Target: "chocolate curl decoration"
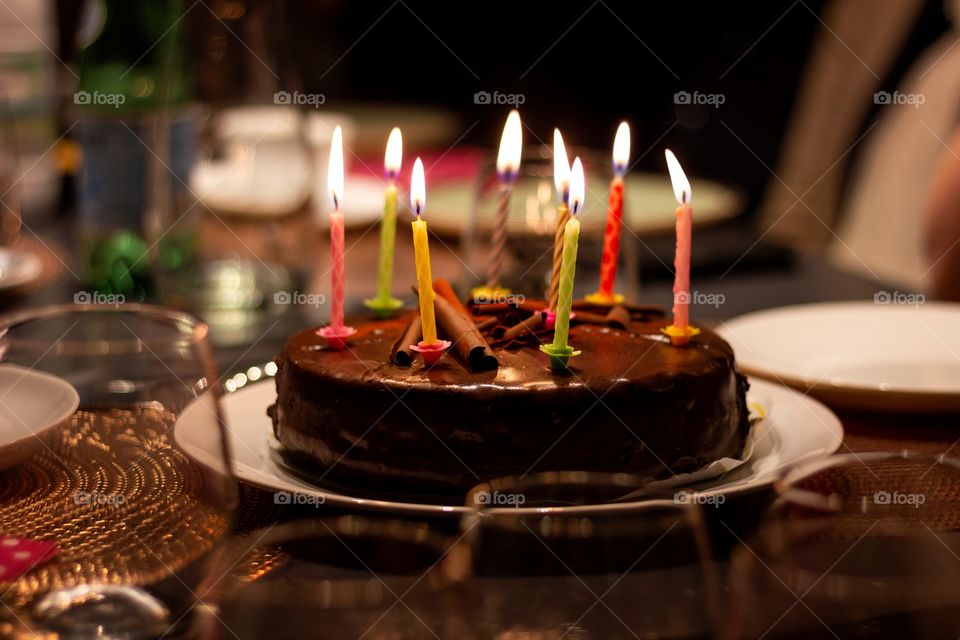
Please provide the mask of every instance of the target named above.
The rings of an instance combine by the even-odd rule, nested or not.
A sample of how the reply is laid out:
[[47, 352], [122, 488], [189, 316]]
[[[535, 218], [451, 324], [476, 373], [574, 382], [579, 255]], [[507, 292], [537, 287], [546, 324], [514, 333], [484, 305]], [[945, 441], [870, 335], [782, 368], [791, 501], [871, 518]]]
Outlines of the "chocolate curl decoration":
[[487, 304], [479, 304], [471, 306], [473, 315], [477, 316], [496, 315], [516, 310], [516, 305], [509, 303], [491, 303]]
[[456, 294], [448, 280], [444, 278], [439, 278], [433, 281], [433, 286], [435, 293], [449, 302], [459, 314], [469, 318], [470, 314], [464, 306]]
[[405, 329], [393, 346], [390, 355], [390, 359], [395, 365], [402, 366], [411, 366], [415, 353], [410, 347], [419, 343], [422, 338], [422, 330], [421, 319], [419, 313], [415, 313]]
[[488, 317], [486, 318], [477, 320], [476, 325], [477, 330], [482, 332], [495, 326], [500, 322], [496, 317]]
[[502, 340], [511, 341], [525, 334], [535, 332], [538, 328], [544, 324], [544, 318], [542, 313], [535, 313], [524, 320], [501, 332], [499, 336], [496, 336], [498, 340]]
[[434, 299], [435, 311], [440, 329], [453, 343], [453, 347], [471, 370], [475, 372], [498, 368], [499, 362], [484, 337], [476, 327], [472, 318], [457, 311], [454, 306], [442, 295]]
[[624, 307], [620, 305], [612, 307], [606, 315], [606, 321], [608, 325], [620, 328], [620, 329], [627, 330], [630, 328], [631, 320], [630, 312]]

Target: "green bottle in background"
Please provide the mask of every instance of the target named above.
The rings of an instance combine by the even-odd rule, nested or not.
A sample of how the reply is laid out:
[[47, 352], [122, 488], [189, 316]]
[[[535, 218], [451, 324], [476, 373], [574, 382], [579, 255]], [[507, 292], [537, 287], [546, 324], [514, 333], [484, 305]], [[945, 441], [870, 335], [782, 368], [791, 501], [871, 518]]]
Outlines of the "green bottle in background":
[[182, 38], [182, 3], [175, 0], [90, 0], [80, 36], [84, 41], [74, 102], [76, 106], [76, 133], [83, 151], [78, 197], [82, 265], [87, 285], [100, 292], [121, 295], [128, 301], [161, 298], [159, 283], [165, 276], [189, 268], [196, 253], [198, 212], [191, 212], [194, 203], [187, 185], [196, 154], [197, 112], [192, 105]]

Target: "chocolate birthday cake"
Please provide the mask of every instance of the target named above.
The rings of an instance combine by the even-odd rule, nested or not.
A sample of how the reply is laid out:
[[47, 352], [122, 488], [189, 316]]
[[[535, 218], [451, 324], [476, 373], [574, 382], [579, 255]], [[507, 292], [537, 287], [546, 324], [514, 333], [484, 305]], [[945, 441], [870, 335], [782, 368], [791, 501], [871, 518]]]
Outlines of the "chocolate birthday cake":
[[441, 294], [435, 302], [440, 333], [455, 345], [437, 364], [429, 368], [409, 346], [420, 340], [417, 314], [354, 323], [357, 330], [345, 350], [332, 350], [314, 328], [293, 335], [277, 359], [277, 402], [268, 410], [285, 457], [330, 482], [361, 488], [461, 494], [477, 483], [501, 476], [556, 470], [623, 472], [659, 478], [697, 470], [718, 458], [741, 456], [749, 431], [746, 378], [737, 372], [731, 346], [707, 329], [679, 348], [660, 331], [670, 323], [663, 310], [653, 307], [618, 306], [611, 309], [576, 303], [569, 341], [583, 354], [570, 360], [568, 371], [554, 372], [538, 345], [551, 340], [539, 303], [477, 305], [467, 308]]

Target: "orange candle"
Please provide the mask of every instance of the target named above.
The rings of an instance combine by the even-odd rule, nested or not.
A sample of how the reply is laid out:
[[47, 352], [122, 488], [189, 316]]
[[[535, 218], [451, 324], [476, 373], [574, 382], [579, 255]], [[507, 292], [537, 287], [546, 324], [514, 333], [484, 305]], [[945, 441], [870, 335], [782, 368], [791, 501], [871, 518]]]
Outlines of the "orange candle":
[[624, 183], [623, 178], [629, 161], [630, 135], [629, 125], [623, 121], [618, 128], [613, 149], [613, 168], [614, 176], [610, 184], [608, 209], [600, 271], [599, 290], [587, 298], [592, 302], [603, 304], [616, 304], [623, 301], [623, 296], [614, 292], [615, 277], [618, 265], [620, 240], [621, 235], [624, 192]]

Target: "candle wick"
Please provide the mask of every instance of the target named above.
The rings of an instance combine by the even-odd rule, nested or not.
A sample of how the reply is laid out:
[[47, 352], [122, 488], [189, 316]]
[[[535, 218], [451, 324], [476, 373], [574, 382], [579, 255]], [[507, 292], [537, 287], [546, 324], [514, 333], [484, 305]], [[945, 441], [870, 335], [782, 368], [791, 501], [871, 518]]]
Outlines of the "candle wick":
[[334, 211], [339, 210], [339, 199], [336, 193], [332, 194], [333, 205]]

